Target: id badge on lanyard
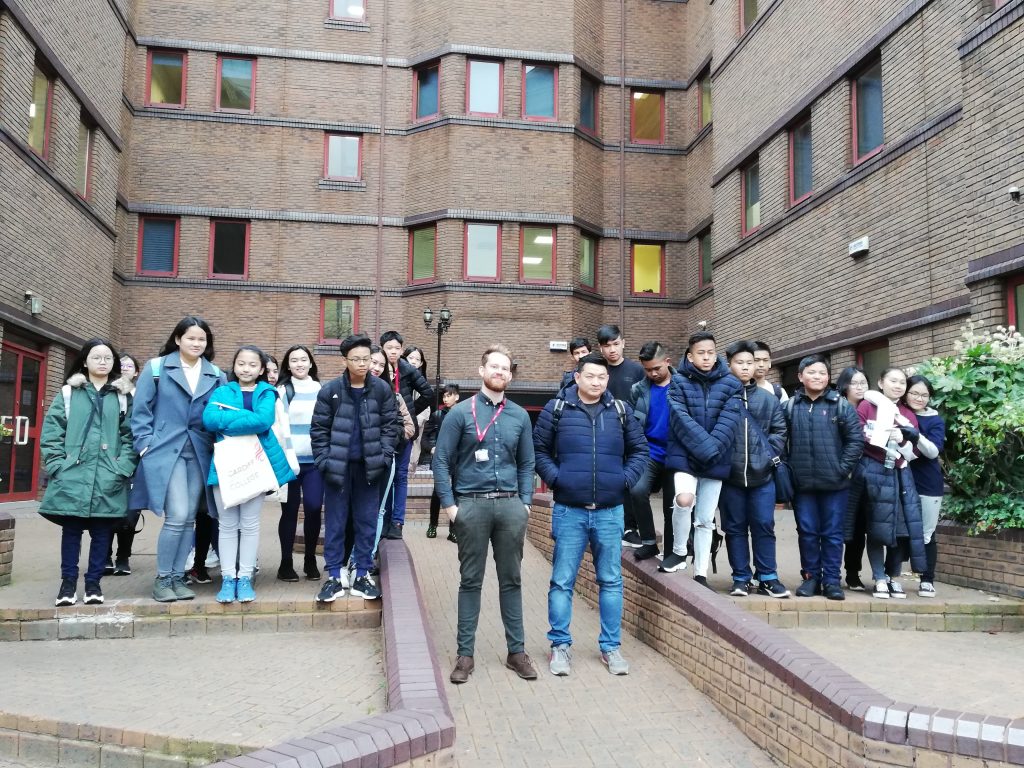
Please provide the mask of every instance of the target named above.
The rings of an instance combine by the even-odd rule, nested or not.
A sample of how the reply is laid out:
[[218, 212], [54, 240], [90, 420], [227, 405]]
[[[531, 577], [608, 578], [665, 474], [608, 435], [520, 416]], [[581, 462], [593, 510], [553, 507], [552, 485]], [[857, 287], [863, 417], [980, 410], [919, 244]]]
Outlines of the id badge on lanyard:
[[[471, 410], [478, 443], [483, 442], [489, 429], [496, 421], [502, 412], [505, 406], [505, 402], [503, 401], [486, 427], [481, 431], [477, 420], [476, 409], [476, 403], [477, 399], [475, 395], [471, 402]], [[474, 451], [475, 461], [479, 463], [490, 460], [489, 451], [486, 447], [480, 447]]]

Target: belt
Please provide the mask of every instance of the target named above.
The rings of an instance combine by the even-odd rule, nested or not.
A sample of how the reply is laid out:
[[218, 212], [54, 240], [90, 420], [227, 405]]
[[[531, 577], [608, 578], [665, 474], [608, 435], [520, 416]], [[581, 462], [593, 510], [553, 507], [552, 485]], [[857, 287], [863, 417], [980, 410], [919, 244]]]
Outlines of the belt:
[[598, 509], [597, 505], [595, 504], [587, 504], [589, 505], [584, 505], [583, 509], [590, 510], [594, 510]]
[[458, 494], [462, 497], [485, 499], [489, 499], [510, 498], [518, 496], [518, 491], [491, 491], [489, 492], [471, 492]]

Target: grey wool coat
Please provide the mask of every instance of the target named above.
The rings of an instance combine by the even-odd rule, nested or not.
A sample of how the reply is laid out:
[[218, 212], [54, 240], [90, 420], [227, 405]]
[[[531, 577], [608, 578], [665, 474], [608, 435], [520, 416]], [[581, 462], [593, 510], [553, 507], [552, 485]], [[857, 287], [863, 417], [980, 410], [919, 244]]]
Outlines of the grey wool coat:
[[137, 380], [131, 421], [135, 448], [141, 456], [129, 502], [130, 509], [148, 509], [162, 516], [172, 470], [187, 441], [191, 441], [204, 478], [208, 476], [212, 457], [213, 435], [203, 427], [203, 411], [214, 389], [226, 380], [218, 367], [203, 358], [199, 381], [193, 396], [181, 366], [180, 354], [174, 352], [146, 363]]

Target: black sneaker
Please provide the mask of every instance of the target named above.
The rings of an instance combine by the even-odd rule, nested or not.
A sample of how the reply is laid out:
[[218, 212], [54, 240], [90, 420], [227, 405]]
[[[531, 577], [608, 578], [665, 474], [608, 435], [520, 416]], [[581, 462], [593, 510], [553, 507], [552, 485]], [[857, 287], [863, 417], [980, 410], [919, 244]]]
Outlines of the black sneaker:
[[822, 592], [827, 600], [840, 601], [845, 600], [845, 594], [839, 583], [832, 583], [822, 585]]
[[403, 524], [392, 523], [383, 538], [391, 540], [399, 540], [403, 538]]
[[805, 579], [796, 591], [796, 596], [801, 597], [809, 597], [813, 596], [818, 592], [819, 586], [818, 580], [812, 577], [810, 577]]
[[669, 554], [664, 558], [659, 566], [658, 571], [665, 573], [669, 573], [685, 569], [686, 567], [686, 557], [682, 555], [678, 555], [673, 552]]
[[351, 589], [351, 595], [362, 598], [370, 600], [381, 598], [381, 591], [374, 581], [372, 576], [368, 574], [356, 579]]
[[77, 594], [76, 592], [77, 584], [76, 580], [68, 579], [62, 579], [61, 585], [55, 603], [56, 606], [67, 606], [74, 605], [77, 601]]
[[661, 552], [656, 544], [645, 544], [634, 550], [633, 555], [636, 560], [639, 561], [655, 557]]
[[747, 582], [742, 580], [734, 580], [730, 594], [732, 596], [749, 596], [749, 586]]
[[299, 577], [290, 563], [283, 563], [279, 568], [277, 575], [277, 580], [291, 583], [299, 581]]
[[322, 603], [329, 603], [333, 602], [340, 596], [344, 596], [345, 589], [339, 579], [332, 578], [328, 578], [323, 584], [319, 592], [316, 596], [316, 601]]
[[757, 589], [758, 594], [780, 599], [790, 597], [790, 591], [777, 579], [772, 580], [761, 581]]
[[106, 565], [104, 567], [103, 575], [113, 575], [115, 570], [115, 566], [112, 558], [108, 558]]
[[865, 591], [865, 587], [858, 574], [852, 574], [847, 576], [846, 580], [847, 588], [852, 591], [856, 591], [861, 592]]
[[306, 579], [312, 581], [319, 581], [321, 577], [321, 573], [319, 570], [315, 559], [304, 561], [304, 574]]
[[84, 603], [88, 605], [102, 604], [104, 601], [104, 597], [99, 582], [91, 582], [87, 581], [85, 584], [84, 597]]
[[205, 566], [197, 565], [187, 572], [186, 576], [189, 583], [204, 584], [212, 583], [212, 578]]
[[126, 576], [132, 573], [129, 561], [128, 559], [116, 561], [113, 575], [118, 576]]
[[699, 584], [705, 587], [714, 591], [714, 589], [708, 582], [706, 577], [698, 575], [694, 577], [694, 581]]
[[634, 530], [626, 530], [622, 537], [622, 545], [631, 548], [640, 548], [643, 544], [638, 531]]

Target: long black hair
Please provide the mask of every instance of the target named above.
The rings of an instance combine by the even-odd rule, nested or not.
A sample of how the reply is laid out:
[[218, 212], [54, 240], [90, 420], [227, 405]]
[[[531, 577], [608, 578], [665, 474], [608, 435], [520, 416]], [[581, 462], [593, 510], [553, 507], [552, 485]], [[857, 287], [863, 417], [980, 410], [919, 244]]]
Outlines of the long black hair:
[[212, 330], [206, 321], [199, 317], [190, 315], [183, 318], [177, 324], [160, 351], [158, 356], [164, 356], [178, 351], [178, 341], [191, 327], [198, 327], [206, 333], [207, 342], [202, 357], [209, 361], [214, 359], [214, 338]]
[[83, 374], [88, 376], [87, 363], [87, 357], [94, 348], [100, 346], [106, 346], [111, 352], [113, 359], [111, 370], [108, 376], [108, 382], [114, 381], [121, 377], [121, 369], [120, 356], [112, 342], [104, 338], [94, 337], [86, 342], [72, 361], [68, 369], [67, 378], [75, 374]]
[[289, 358], [292, 353], [300, 350], [306, 353], [310, 361], [310, 366], [308, 375], [312, 379], [319, 382], [318, 369], [313, 355], [309, 348], [300, 344], [289, 347], [285, 352], [279, 366], [279, 374], [277, 386], [282, 387], [291, 382], [292, 376], [289, 365]]
[[252, 352], [258, 356], [263, 370], [257, 378], [257, 381], [267, 382], [267, 374], [266, 367], [270, 360], [270, 357], [265, 352], [255, 345], [242, 345], [237, 349], [232, 361], [231, 367], [227, 373], [227, 381], [232, 382], [238, 381], [234, 371], [234, 365], [239, 354], [244, 351]]
[[843, 369], [836, 382], [835, 387], [840, 395], [847, 397], [848, 391], [853, 379], [858, 373], [862, 375], [871, 387], [867, 375], [864, 369], [860, 366], [852, 365]]
[[410, 346], [405, 349], [401, 355], [401, 358], [408, 361], [409, 355], [416, 351], [420, 354], [421, 362], [420, 366], [418, 366], [418, 369], [426, 378], [427, 374], [427, 361], [425, 353], [421, 348], [414, 346]]

